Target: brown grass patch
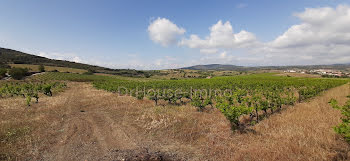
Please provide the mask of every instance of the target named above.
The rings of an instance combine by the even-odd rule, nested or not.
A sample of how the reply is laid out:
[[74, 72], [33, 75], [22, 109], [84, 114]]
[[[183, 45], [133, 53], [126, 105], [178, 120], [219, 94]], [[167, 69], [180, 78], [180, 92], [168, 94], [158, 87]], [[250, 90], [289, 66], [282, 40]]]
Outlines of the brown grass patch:
[[344, 103], [347, 96], [350, 92], [348, 85], [326, 91], [323, 95], [304, 103], [300, 103], [293, 107], [289, 107], [280, 113], [275, 114], [256, 125], [248, 128], [245, 133], [232, 132], [228, 121], [216, 110], [209, 113], [201, 113], [190, 107], [176, 107], [156, 108], [143, 113], [149, 117], [141, 117], [144, 121], [144, 128], [151, 131], [159, 136], [166, 136], [165, 139], [172, 138], [184, 144], [189, 145], [201, 153], [202, 157], [211, 160], [345, 160], [349, 159], [348, 153], [350, 149], [348, 144], [338, 135], [331, 129], [340, 122], [340, 115], [339, 111], [332, 109], [327, 103], [332, 97]]
[[275, 74], [278, 76], [284, 76], [299, 77], [314, 78], [320, 78], [321, 76], [322, 75], [314, 74], [299, 73], [281, 73], [279, 74]]

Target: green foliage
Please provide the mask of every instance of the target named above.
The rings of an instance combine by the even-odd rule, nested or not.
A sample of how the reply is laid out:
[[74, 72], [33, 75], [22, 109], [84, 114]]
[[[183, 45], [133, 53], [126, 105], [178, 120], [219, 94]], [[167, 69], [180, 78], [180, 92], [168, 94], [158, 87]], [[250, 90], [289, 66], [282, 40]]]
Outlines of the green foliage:
[[324, 78], [349, 78], [349, 76], [345, 75], [340, 76], [334, 75], [327, 75], [325, 74], [321, 76]]
[[42, 87], [43, 93], [48, 96], [52, 96], [52, 90], [51, 92], [52, 85], [48, 84], [43, 86]]
[[44, 65], [39, 65], [38, 69], [40, 73], [41, 72], [45, 72], [45, 68]]
[[36, 101], [37, 104], [39, 100], [39, 92], [48, 96], [52, 96], [52, 90], [58, 90], [62, 89], [66, 87], [65, 83], [56, 82], [48, 83], [40, 83], [20, 82], [9, 82], [7, 83], [1, 84], [0, 89], [0, 97], [8, 97], [21, 96], [25, 98], [26, 102], [26, 103], [29, 107], [33, 97]]
[[[258, 123], [262, 112], [266, 117], [269, 112], [273, 113], [277, 110], [290, 105], [294, 105], [298, 99], [301, 101], [311, 98], [328, 89], [347, 83], [347, 80], [337, 79], [309, 78], [285, 77], [272, 76], [271, 74], [266, 74], [246, 75], [230, 77], [215, 77], [211, 79], [163, 80], [145, 79], [141, 80], [129, 79], [122, 79], [108, 76], [75, 74], [67, 73], [48, 73], [46, 74], [35, 76], [41, 80], [60, 80], [83, 81], [92, 81], [95, 88], [125, 95], [126, 94], [141, 99], [145, 97], [154, 101], [157, 106], [161, 99], [171, 104], [185, 104], [189, 102], [201, 111], [210, 105], [218, 109], [231, 121], [233, 125], [239, 125], [239, 118], [243, 115], [249, 115], [251, 118], [251, 124]], [[226, 89], [229, 96], [224, 96]], [[196, 95], [196, 92], [206, 91]], [[176, 92], [177, 90], [181, 90], [180, 94]], [[217, 93], [216, 90], [222, 91]], [[122, 86], [123, 90], [120, 90]]]
[[87, 75], [93, 75], [96, 71], [92, 69], [88, 69], [88, 71], [82, 74]]
[[94, 69], [90, 68], [88, 70], [89, 73], [96, 73], [96, 71]]
[[204, 108], [208, 105], [212, 105], [212, 100], [209, 98], [205, 98], [198, 96], [197, 96], [193, 98], [192, 99], [191, 105], [197, 107], [199, 111], [203, 111]]
[[27, 95], [26, 98], [26, 102], [27, 106], [30, 106], [31, 100], [32, 97], [29, 95]]
[[0, 79], [5, 77], [7, 72], [7, 69], [4, 68], [0, 68]]
[[237, 127], [241, 126], [240, 125], [240, 121], [239, 120], [242, 115], [248, 114], [253, 111], [253, 108], [248, 106], [244, 103], [240, 103], [232, 101], [233, 100], [229, 98], [225, 98], [219, 97], [217, 99], [216, 109], [217, 107], [229, 121]]
[[343, 116], [341, 119], [343, 121], [338, 126], [334, 127], [335, 132], [343, 136], [347, 142], [350, 142], [350, 100], [348, 100], [344, 106], [339, 106], [337, 101], [335, 99], [331, 99], [329, 103], [334, 108], [340, 110]]
[[18, 80], [23, 79], [24, 77], [29, 75], [28, 70], [29, 69], [21, 68], [11, 68], [9, 71], [9, 76], [10, 74], [12, 78]]
[[0, 67], [4, 67], [6, 68], [8, 67], [4, 64], [31, 64], [38, 65], [53, 66], [64, 67], [80, 69], [88, 70], [92, 70], [98, 73], [102, 73], [132, 77], [143, 77], [144, 73], [148, 73], [149, 72], [135, 70], [123, 69], [113, 69], [102, 67], [91, 65], [73, 62], [62, 60], [58, 60], [50, 59], [38, 56], [28, 54], [10, 49], [0, 48]]
[[[311, 78], [281, 77], [272, 76], [269, 74], [259, 74], [255, 75], [249, 75], [230, 77], [217, 77], [210, 79], [173, 80], [151, 80], [147, 81], [125, 80], [110, 79], [93, 81], [94, 87], [117, 93], [120, 86], [130, 90], [143, 87], [145, 91], [152, 91], [146, 95], [149, 99], [154, 100], [157, 105], [160, 99], [175, 105], [178, 100], [183, 104], [183, 99], [191, 100], [191, 105], [196, 106], [200, 112], [208, 105], [213, 105], [217, 108], [231, 121], [233, 125], [239, 126], [239, 118], [243, 115], [249, 115], [253, 119], [250, 121], [255, 123], [259, 122], [259, 111], [263, 111], [265, 115], [269, 112], [274, 113], [275, 110], [280, 109], [284, 106], [294, 105], [297, 100], [302, 101], [311, 98], [328, 89], [347, 83], [347, 80], [333, 79]], [[175, 95], [168, 90], [174, 91], [181, 89], [182, 95]], [[224, 96], [223, 90], [230, 90], [228, 97]], [[215, 94], [216, 89], [221, 90], [221, 94]], [[294, 93], [298, 93], [298, 97], [294, 96]], [[129, 95], [138, 97], [134, 93]], [[195, 89], [204, 89], [202, 90], [193, 90]], [[128, 93], [123, 91], [123, 94]], [[257, 119], [253, 120], [254, 116]], [[203, 90], [207, 92], [202, 93]]]

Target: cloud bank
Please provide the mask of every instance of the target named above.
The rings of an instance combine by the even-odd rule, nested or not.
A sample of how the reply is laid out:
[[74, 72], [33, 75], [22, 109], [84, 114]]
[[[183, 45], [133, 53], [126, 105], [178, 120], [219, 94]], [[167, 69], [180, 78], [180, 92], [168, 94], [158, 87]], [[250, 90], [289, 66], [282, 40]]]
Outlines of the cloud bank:
[[[350, 7], [346, 5], [339, 5], [335, 8], [328, 7], [318, 8], [307, 8], [302, 12], [293, 14], [300, 20], [300, 23], [292, 26], [282, 34], [271, 41], [267, 42], [262, 42], [257, 39], [255, 34], [244, 30], [235, 33], [230, 22], [224, 22], [220, 20], [209, 28], [208, 36], [202, 38], [196, 34], [192, 34], [188, 37], [184, 37], [176, 43], [180, 46], [183, 46], [194, 49], [198, 49], [200, 53], [204, 54], [201, 59], [212, 63], [214, 61], [218, 63], [230, 63], [245, 65], [245, 64], [258, 65], [292, 65], [315, 64], [350, 63]], [[174, 45], [177, 37], [185, 33], [185, 29], [179, 28], [169, 20], [162, 18], [158, 18], [149, 26], [150, 38], [155, 42], [166, 46], [171, 44]], [[239, 55], [236, 53], [245, 53]]]

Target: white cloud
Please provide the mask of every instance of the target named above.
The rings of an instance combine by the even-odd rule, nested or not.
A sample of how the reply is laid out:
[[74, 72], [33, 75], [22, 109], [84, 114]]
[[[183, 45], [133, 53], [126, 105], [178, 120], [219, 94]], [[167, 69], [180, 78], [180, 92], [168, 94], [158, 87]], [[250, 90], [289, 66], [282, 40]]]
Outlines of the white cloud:
[[[282, 34], [269, 42], [259, 42], [253, 33], [243, 30], [235, 34], [229, 21], [224, 23], [221, 20], [210, 28], [210, 35], [202, 39], [197, 35], [189, 35], [191, 37], [182, 39], [178, 44], [192, 48], [197, 48], [202, 53], [210, 53], [214, 56], [202, 56], [205, 60], [209, 59], [222, 62], [232, 61], [232, 63], [239, 63], [243, 62], [251, 64], [262, 65], [291, 65], [314, 64], [350, 63], [350, 7], [346, 5], [340, 5], [335, 8], [326, 7], [322, 8], [307, 8], [302, 12], [293, 14], [300, 19], [300, 23], [292, 26]], [[245, 54], [238, 54], [233, 57], [231, 53], [238, 53], [234, 51], [243, 51]], [[225, 52], [218, 53], [220, 50]]]
[[114, 68], [154, 69], [163, 69], [176, 68], [199, 64], [206, 64], [217, 63], [241, 65], [293, 65], [316, 64], [350, 63], [350, 7], [346, 5], [340, 5], [335, 8], [326, 7], [322, 8], [308, 8], [302, 12], [293, 14], [300, 20], [300, 23], [293, 25], [281, 35], [269, 42], [259, 42], [254, 34], [244, 30], [235, 33], [230, 22], [219, 21], [211, 26], [206, 38], [195, 34], [182, 38], [179, 42], [178, 39], [185, 33], [185, 29], [179, 27], [168, 19], [162, 18], [158, 18], [151, 22], [148, 28], [149, 35], [151, 40], [163, 46], [167, 46], [175, 44], [195, 49], [204, 54], [199, 55], [197, 59], [189, 60], [185, 58], [176, 58], [164, 56], [151, 61], [140, 58], [138, 54], [129, 54], [127, 61], [116, 62], [120, 60], [111, 60], [107, 62], [93, 59], [82, 59], [77, 54], [49, 53], [41, 52], [39, 55], [51, 58], [86, 63]]
[[302, 64], [346, 63], [350, 62], [350, 7], [346, 5], [340, 5], [335, 8], [326, 7], [322, 8], [308, 8], [303, 12], [294, 14], [301, 20], [301, 23], [296, 25], [291, 26], [288, 30], [274, 40], [265, 44], [261, 49], [256, 51], [272, 54], [272, 56], [282, 56], [289, 60], [287, 61], [283, 59], [280, 61]]
[[254, 34], [245, 30], [235, 32], [230, 22], [219, 21], [211, 26], [206, 37], [193, 34], [178, 41], [179, 37], [185, 34], [185, 29], [179, 27], [168, 19], [162, 18], [158, 18], [151, 22], [148, 28], [150, 39], [156, 43], [166, 46], [177, 44], [198, 50], [202, 54], [197, 57], [198, 59], [189, 60], [184, 58], [181, 59], [167, 56], [161, 57], [151, 61], [140, 58], [138, 54], [128, 54], [128, 60], [120, 62], [117, 60], [112, 60], [108, 62], [89, 59], [82, 59], [75, 54], [49, 53], [45, 53], [41, 52], [39, 55], [51, 58], [86, 63], [114, 68], [151, 69], [163, 69], [176, 68], [199, 64], [207, 64], [216, 63], [242, 65], [254, 66], [255, 65], [293, 65], [316, 64], [350, 63], [350, 7], [346, 5], [340, 5], [335, 8], [326, 7], [322, 8], [308, 8], [302, 12], [293, 14], [300, 20], [300, 23], [293, 25], [282, 34], [271, 41], [267, 42], [259, 42]]
[[335, 9], [329, 7], [323, 8], [307, 8], [304, 12], [295, 14], [302, 22], [301, 24], [295, 25], [291, 27], [283, 34], [274, 40], [271, 44], [274, 47], [281, 48], [296, 47], [300, 47], [313, 45], [317, 44], [322, 45], [343, 44], [350, 45], [350, 10], [349, 6], [340, 5]]
[[212, 48], [214, 49], [209, 49], [203, 48], [205, 49], [200, 49], [200, 53], [209, 54], [213, 54], [218, 52], [218, 49]]
[[231, 25], [228, 21], [224, 23], [220, 20], [210, 28], [210, 35], [205, 38], [206, 39], [202, 39], [197, 35], [191, 35], [189, 39], [182, 39], [179, 45], [186, 46], [190, 48], [198, 48], [202, 50], [203, 51], [214, 51], [214, 50], [219, 48], [228, 49], [241, 48], [248, 47], [257, 43], [257, 42], [256, 38], [254, 34], [243, 30], [238, 33], [234, 33]]
[[241, 9], [242, 8], [246, 8], [248, 5], [244, 3], [239, 3], [241, 4], [236, 5], [236, 8]]
[[148, 30], [150, 39], [156, 43], [160, 44], [164, 46], [168, 46], [172, 44], [176, 44], [177, 40], [179, 36], [184, 34], [186, 29], [180, 28], [175, 24], [169, 20], [165, 18], [162, 18], [158, 17], [157, 19], [152, 22], [151, 23], [148, 27]]
[[39, 52], [38, 56], [46, 57], [47, 58], [60, 60], [64, 60], [80, 63], [85, 63], [83, 62], [87, 63], [80, 58], [80, 57], [75, 54], [67, 53], [51, 53], [43, 52]]

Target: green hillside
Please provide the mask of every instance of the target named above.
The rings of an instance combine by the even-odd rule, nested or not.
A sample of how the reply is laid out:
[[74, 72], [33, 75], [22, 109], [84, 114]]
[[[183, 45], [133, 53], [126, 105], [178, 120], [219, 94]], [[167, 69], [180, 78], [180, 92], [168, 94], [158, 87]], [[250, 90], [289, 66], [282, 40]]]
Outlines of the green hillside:
[[9, 67], [8, 64], [22, 64], [41, 65], [50, 66], [63, 67], [79, 69], [96, 71], [94, 72], [99, 73], [118, 75], [136, 77], [143, 77], [147, 75], [148, 71], [144, 71], [129, 69], [112, 69], [98, 66], [79, 63], [62, 60], [59, 60], [51, 59], [39, 56], [33, 55], [10, 49], [2, 48], [0, 48], [0, 67]]

